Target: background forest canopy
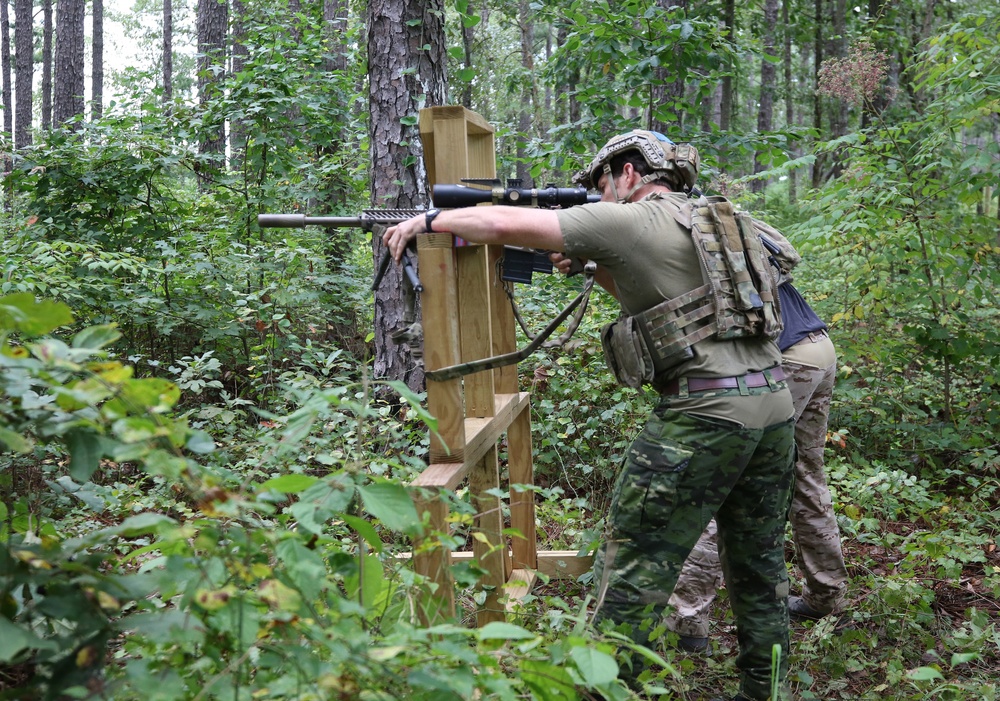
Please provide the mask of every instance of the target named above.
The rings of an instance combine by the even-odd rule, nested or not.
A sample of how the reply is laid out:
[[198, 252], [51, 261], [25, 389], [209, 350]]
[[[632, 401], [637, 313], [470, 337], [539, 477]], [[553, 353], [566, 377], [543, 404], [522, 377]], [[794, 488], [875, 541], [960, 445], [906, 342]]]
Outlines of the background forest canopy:
[[[139, 2], [128, 11], [93, 0], [2, 1], [2, 211], [0, 217], [0, 599], [0, 698], [220, 698], [411, 698], [578, 698], [590, 690], [624, 700], [614, 681], [618, 642], [590, 630], [578, 589], [530, 596], [516, 626], [475, 630], [439, 626], [432, 637], [413, 621], [420, 579], [398, 561], [422, 526], [404, 487], [426, 464], [431, 418], [422, 409], [423, 372], [390, 336], [406, 313], [395, 266], [377, 291], [370, 290], [379, 237], [345, 229], [261, 229], [258, 213], [354, 214], [365, 208], [424, 208], [430, 200], [417, 114], [426, 106], [465, 105], [495, 127], [499, 177], [562, 186], [609, 136], [641, 126], [696, 145], [703, 159], [701, 189], [727, 195], [784, 231], [805, 256], [795, 281], [830, 327], [841, 362], [826, 459], [852, 575], [850, 629], [817, 626], [796, 632], [792, 682], [801, 698], [996, 699], [1000, 665], [1000, 418], [997, 283], [1000, 248], [1000, 4], [993, 0], [844, 0], [596, 1], [219, 0]], [[537, 506], [549, 549], [589, 550], [597, 539], [616, 467], [652, 398], [614, 385], [599, 358], [599, 330], [618, 310], [602, 297], [593, 301], [569, 351], [538, 353], [521, 365], [521, 383], [531, 393]], [[678, 660], [651, 681], [675, 693], [717, 695], [733, 654], [708, 665]], [[576, 281], [547, 277], [518, 291], [522, 313], [539, 329], [576, 291]], [[434, 538], [452, 551], [474, 541], [474, 500], [463, 489], [453, 494], [454, 530]], [[469, 612], [485, 601], [475, 562], [455, 567]], [[112, 22], [125, 33], [117, 47], [103, 40]], [[716, 645], [735, 644], [722, 623]]]

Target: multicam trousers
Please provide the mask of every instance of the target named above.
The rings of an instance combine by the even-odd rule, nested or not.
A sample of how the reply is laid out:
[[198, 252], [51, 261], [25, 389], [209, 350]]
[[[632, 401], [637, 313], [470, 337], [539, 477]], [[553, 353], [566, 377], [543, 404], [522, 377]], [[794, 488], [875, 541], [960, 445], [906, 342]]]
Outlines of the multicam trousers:
[[[795, 435], [799, 458], [795, 467], [796, 481], [789, 515], [798, 562], [804, 578], [803, 597], [811, 608], [820, 612], [837, 611], [843, 604], [848, 577], [841, 547], [840, 534], [824, 472], [824, 448], [836, 371], [835, 349], [827, 336], [801, 342], [788, 355], [805, 362], [786, 361], [783, 365], [795, 410]], [[722, 570], [717, 551], [714, 524], [709, 524], [685, 565], [669, 602], [674, 609], [665, 622], [667, 627], [680, 634], [695, 637], [706, 637], [709, 633], [709, 613], [718, 588], [722, 583]], [[814, 359], [819, 367], [806, 363]]]
[[715, 515], [718, 525], [722, 560], [739, 629], [741, 691], [750, 698], [767, 698], [770, 688], [772, 645], [782, 646], [782, 680], [787, 672], [788, 640], [787, 594], [788, 584], [783, 551], [785, 521], [792, 491], [794, 443], [792, 420], [762, 428], [746, 428], [735, 423], [671, 410], [669, 398], [664, 398], [632, 445], [614, 490], [607, 537], [598, 553], [594, 565], [599, 624], [606, 620], [630, 626], [629, 634], [640, 644], [648, 644], [651, 630], [658, 625], [685, 560], [703, 530]]

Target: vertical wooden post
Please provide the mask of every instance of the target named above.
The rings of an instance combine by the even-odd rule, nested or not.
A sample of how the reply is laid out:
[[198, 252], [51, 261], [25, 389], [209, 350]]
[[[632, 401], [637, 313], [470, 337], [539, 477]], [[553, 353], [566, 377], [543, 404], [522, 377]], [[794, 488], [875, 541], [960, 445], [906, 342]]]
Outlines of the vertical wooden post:
[[[424, 361], [427, 370], [434, 370], [458, 363], [460, 358], [457, 276], [451, 234], [432, 234], [417, 237], [420, 276], [426, 281], [421, 298], [423, 315]], [[461, 379], [443, 381], [427, 380], [428, 409], [438, 420], [438, 430], [430, 436], [430, 462], [446, 463], [463, 462], [465, 443], [463, 400]]]
[[523, 537], [513, 537], [512, 544], [513, 569], [537, 569], [537, 545], [534, 492], [518, 490], [513, 485], [533, 485], [533, 467], [530, 420], [530, 411], [524, 411], [515, 418], [508, 431], [509, 461], [509, 478], [511, 486], [511, 527], [519, 532]]

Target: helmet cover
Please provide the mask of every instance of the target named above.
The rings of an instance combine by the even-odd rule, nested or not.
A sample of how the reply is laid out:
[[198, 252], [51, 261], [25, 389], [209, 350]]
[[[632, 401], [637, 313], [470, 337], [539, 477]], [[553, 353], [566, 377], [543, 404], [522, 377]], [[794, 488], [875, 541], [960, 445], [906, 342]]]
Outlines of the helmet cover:
[[601, 149], [587, 167], [577, 173], [572, 180], [589, 189], [596, 189], [601, 176], [605, 172], [604, 167], [615, 157], [625, 152], [635, 150], [641, 154], [651, 170], [670, 182], [679, 184], [686, 190], [691, 190], [697, 179], [700, 162], [697, 150], [689, 144], [676, 144], [661, 133], [646, 130], [636, 129], [630, 132], [613, 137]]

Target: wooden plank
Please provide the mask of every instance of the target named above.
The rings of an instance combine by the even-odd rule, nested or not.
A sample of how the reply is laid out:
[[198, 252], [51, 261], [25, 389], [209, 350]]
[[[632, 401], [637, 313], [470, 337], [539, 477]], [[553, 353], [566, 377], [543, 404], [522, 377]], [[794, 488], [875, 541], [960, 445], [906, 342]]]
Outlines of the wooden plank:
[[[509, 299], [505, 290], [505, 285], [513, 285], [513, 283], [504, 283], [495, 272], [499, 263], [503, 256], [503, 246], [493, 245], [488, 246], [489, 258], [488, 268], [491, 273], [488, 280], [492, 320], [492, 345], [491, 354], [496, 355], [503, 355], [517, 351], [515, 320]], [[519, 389], [517, 364], [494, 369], [495, 391], [499, 393], [514, 393]]]
[[568, 551], [538, 551], [538, 572], [552, 578], [565, 579], [576, 579], [583, 574], [591, 570], [593, 566], [593, 556], [579, 556], [576, 551], [566, 550]]
[[523, 411], [513, 421], [508, 432], [508, 468], [510, 485], [510, 512], [511, 527], [524, 536], [512, 538], [513, 567], [517, 569], [522, 568], [533, 569], [537, 568], [537, 545], [535, 499], [535, 492], [526, 490], [519, 490], [514, 485], [534, 485], [533, 469], [532, 442], [529, 411]]
[[509, 614], [531, 591], [537, 580], [537, 573], [531, 570], [521, 569], [513, 569], [504, 589], [504, 595], [506, 598], [506, 609]]
[[469, 475], [469, 487], [476, 510], [475, 528], [480, 537], [473, 540], [473, 553], [486, 573], [479, 579], [479, 585], [486, 593], [485, 601], [477, 611], [477, 625], [481, 627], [492, 621], [502, 621], [505, 617], [500, 601], [506, 579], [504, 566], [503, 517], [500, 498], [486, 492], [499, 490], [500, 483], [497, 451], [495, 446], [476, 463]]
[[[436, 370], [459, 362], [459, 331], [457, 314], [458, 298], [453, 242], [451, 234], [430, 234], [417, 237], [420, 275], [425, 288], [421, 296], [423, 316], [424, 362], [427, 370]], [[466, 440], [461, 380], [434, 381], [427, 379], [427, 409], [438, 421], [438, 431], [430, 434], [430, 461], [459, 463], [464, 460]]]
[[[463, 246], [456, 249], [456, 255], [458, 278], [460, 346], [462, 362], [488, 358], [492, 352], [491, 298], [489, 292], [489, 276], [486, 246]], [[465, 417], [487, 417], [495, 414], [494, 395], [494, 370], [487, 370], [464, 376]]]
[[465, 479], [471, 466], [499, 441], [501, 437], [529, 405], [530, 394], [526, 393], [495, 396], [495, 416], [487, 418], [475, 418], [465, 419], [465, 461], [461, 463], [432, 462], [411, 484], [415, 486], [454, 489]]
[[[567, 550], [563, 551], [541, 551], [537, 552], [538, 568], [533, 571], [554, 579], [576, 579], [591, 570], [593, 566], [593, 556], [579, 556], [575, 550]], [[463, 551], [450, 553], [453, 561], [469, 560], [475, 556], [472, 552]]]
[[450, 574], [451, 554], [441, 543], [437, 534], [448, 532], [448, 511], [446, 503], [436, 496], [426, 498], [415, 492], [414, 501], [418, 514], [429, 513], [430, 532], [422, 538], [414, 540], [414, 569], [416, 573], [424, 576], [432, 586], [426, 586], [418, 607], [418, 615], [424, 625], [433, 625], [453, 618], [455, 613], [454, 584]]

